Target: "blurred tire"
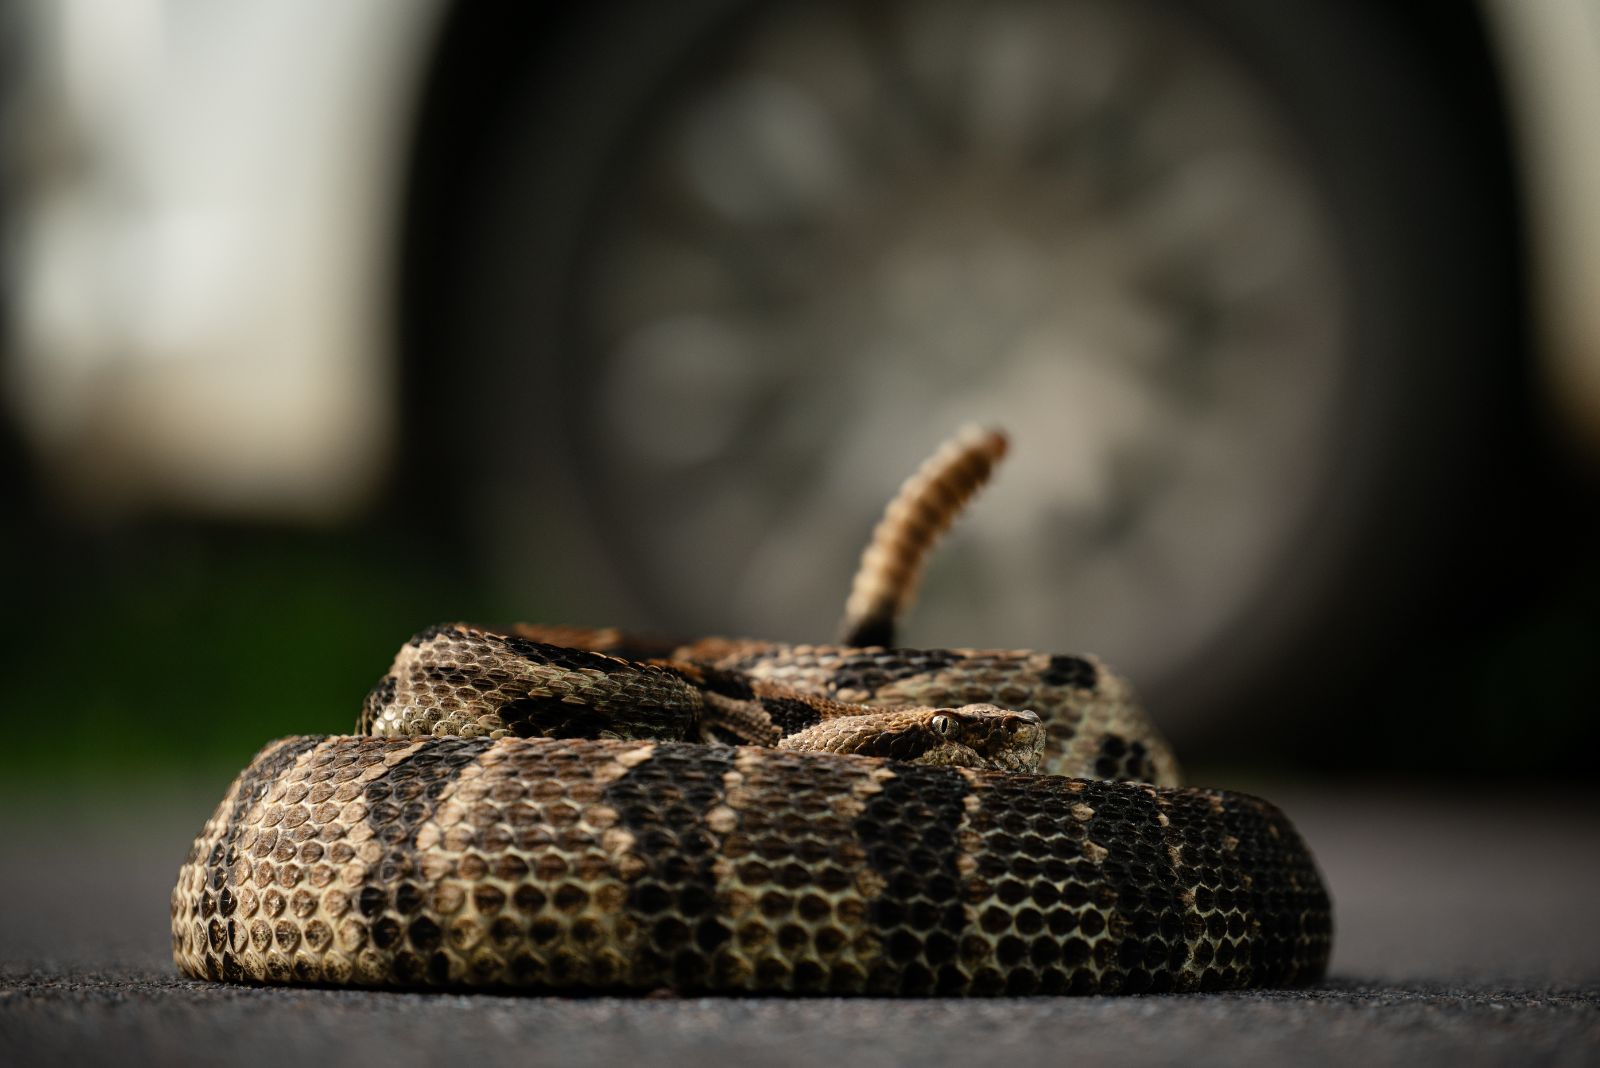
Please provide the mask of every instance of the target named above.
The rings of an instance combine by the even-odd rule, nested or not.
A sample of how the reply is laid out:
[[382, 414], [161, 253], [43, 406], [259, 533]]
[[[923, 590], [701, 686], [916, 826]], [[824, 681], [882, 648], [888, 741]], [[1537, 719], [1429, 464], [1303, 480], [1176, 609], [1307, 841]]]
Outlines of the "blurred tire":
[[[720, 392], [741, 352], [691, 331], [683, 351], [705, 357], [618, 404], [617, 342], [595, 310], [618, 260], [596, 260], [629, 238], [607, 224], [640, 218], [640, 176], [665, 128], [693, 123], [692, 109], [797, 7], [702, 0], [671, 7], [623, 2], [599, 14], [551, 11], [492, 17], [463, 7], [446, 42], [421, 131], [406, 268], [409, 471], [422, 485], [451, 491], [444, 522], [525, 612], [563, 619], [825, 639], [876, 505], [982, 389], [983, 367], [930, 370], [931, 391], [950, 400], [933, 415], [874, 408], [871, 349], [837, 355], [805, 412], [784, 414], [785, 394]], [[1428, 590], [1426, 565], [1442, 542], [1459, 544], [1464, 498], [1509, 442], [1500, 434], [1516, 369], [1517, 272], [1495, 106], [1486, 77], [1463, 77], [1482, 45], [1455, 9], [1314, 0], [1291, 5], [1199, 0], [1195, 3], [1049, 4], [1134, 20], [1180, 53], [1186, 40], [1218, 61], [1287, 136], [1283, 167], [1313, 199], [1331, 284], [1301, 297], [1337, 295], [1326, 376], [1300, 391], [1276, 378], [1254, 403], [1299, 405], [1326, 429], [1291, 449], [1241, 436], [1224, 456], [1291, 454], [1273, 469], [1278, 482], [1239, 490], [1241, 523], [1265, 516], [1244, 549], [1223, 530], [1210, 554], [1163, 549], [1226, 527], [1228, 511], [1174, 510], [1171, 493], [1218, 499], [1182, 465], [1207, 438], [1109, 449], [1106, 480], [1133, 490], [1106, 495], [1100, 512], [1057, 508], [1051, 536], [1074, 548], [1030, 581], [1003, 565], [1027, 555], [1002, 537], [1055, 489], [1037, 467], [960, 530], [905, 636], [910, 643], [1092, 647], [1129, 669], [1180, 741], [1286, 701], [1312, 705], [1338, 697]], [[649, 469], [651, 440], [673, 452], [713, 413], [732, 411], [734, 429], [693, 444], [671, 476]], [[1012, 424], [1021, 458], [1075, 412], [1016, 425], [1004, 409], [1027, 383], [975, 414]], [[762, 556], [762, 531], [810, 523], [795, 548]], [[1068, 600], [1051, 615], [1010, 610], [1044, 589]], [[1099, 611], [1070, 584], [1101, 571]], [[654, 421], [631, 454], [615, 444], [643, 420]], [[656, 411], [705, 401], [678, 424]], [[1226, 461], [1214, 470], [1248, 474], [1250, 463]]]

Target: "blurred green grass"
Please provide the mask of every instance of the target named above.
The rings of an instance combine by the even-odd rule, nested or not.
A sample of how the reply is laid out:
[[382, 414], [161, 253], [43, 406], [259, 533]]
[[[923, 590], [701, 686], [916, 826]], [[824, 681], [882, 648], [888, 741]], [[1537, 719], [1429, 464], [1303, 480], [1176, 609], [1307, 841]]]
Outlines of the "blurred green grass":
[[[80, 524], [0, 526], [9, 607], [0, 616], [0, 678], [9, 722], [0, 754], [0, 794], [83, 794], [85, 789], [164, 791], [192, 786], [214, 793], [266, 741], [285, 734], [349, 732], [364, 696], [407, 636], [445, 620], [615, 622], [585, 617], [551, 586], [530, 601], [509, 602], [466, 551], [394, 523], [319, 531], [180, 525], [88, 531]], [[1600, 561], [1581, 554], [1515, 610], [1439, 611], [1437, 628], [1423, 628], [1365, 668], [1350, 697], [1298, 704], [1270, 720], [1234, 723], [1182, 747], [1186, 765], [1204, 781], [1230, 781], [1253, 774], [1394, 774], [1411, 779], [1490, 774], [1530, 779], [1587, 779], [1600, 728], [1592, 706], [1600, 685]], [[552, 567], [549, 582], [572, 583]], [[1208, 766], [1230, 775], [1199, 775]]]
[[437, 550], [367, 530], [304, 532], [179, 528], [117, 533], [101, 539], [75, 534], [7, 538], [11, 601], [0, 646], [0, 670], [9, 714], [8, 741], [0, 750], [0, 772], [12, 788], [51, 783], [67, 788], [227, 778], [265, 742], [286, 733], [348, 733], [364, 696], [409, 634], [441, 619], [539, 618], [539, 605], [507, 610], [468, 569], [456, 573]]

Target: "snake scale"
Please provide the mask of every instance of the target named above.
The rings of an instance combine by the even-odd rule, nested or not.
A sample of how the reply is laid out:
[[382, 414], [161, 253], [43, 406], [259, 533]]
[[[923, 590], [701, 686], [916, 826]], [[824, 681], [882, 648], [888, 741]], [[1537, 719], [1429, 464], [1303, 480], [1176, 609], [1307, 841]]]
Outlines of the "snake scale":
[[1295, 984], [1323, 975], [1331, 945], [1330, 903], [1309, 851], [1286, 818], [1269, 803], [1237, 793], [1180, 787], [1178, 764], [1121, 679], [1095, 658], [1015, 651], [893, 649], [892, 636], [931, 546], [1006, 451], [1003, 435], [971, 431], [944, 447], [900, 489], [862, 558], [838, 646], [803, 646], [725, 639], [663, 644], [615, 630], [521, 626], [502, 631], [456, 624], [430, 628], [409, 641], [363, 704], [357, 736], [289, 737], [268, 744], [240, 774], [194, 843], [170, 900], [174, 958], [183, 973], [210, 980], [413, 988], [911, 995], [982, 995], [1190, 991]]

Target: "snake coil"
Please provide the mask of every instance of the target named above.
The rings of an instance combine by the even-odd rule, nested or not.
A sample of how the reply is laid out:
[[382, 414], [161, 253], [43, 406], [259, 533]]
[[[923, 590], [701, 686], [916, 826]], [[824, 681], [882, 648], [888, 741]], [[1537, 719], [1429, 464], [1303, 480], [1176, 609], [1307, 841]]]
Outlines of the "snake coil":
[[1007, 446], [999, 433], [969, 432], [940, 452], [901, 488], [862, 559], [838, 647], [709, 638], [673, 646], [613, 630], [522, 625], [503, 631], [458, 624], [430, 628], [410, 640], [362, 705], [359, 735], [288, 737], [268, 744], [239, 775], [195, 841], [170, 899], [174, 959], [184, 974], [212, 980], [392, 987], [833, 994], [1036, 994], [1183, 991], [1303, 983], [1324, 973], [1332, 939], [1328, 897], [1309, 852], [1287, 819], [1268, 802], [1233, 792], [1180, 787], [1177, 762], [1123, 680], [1094, 658], [1010, 650], [890, 648], [931, 545], [986, 479]]

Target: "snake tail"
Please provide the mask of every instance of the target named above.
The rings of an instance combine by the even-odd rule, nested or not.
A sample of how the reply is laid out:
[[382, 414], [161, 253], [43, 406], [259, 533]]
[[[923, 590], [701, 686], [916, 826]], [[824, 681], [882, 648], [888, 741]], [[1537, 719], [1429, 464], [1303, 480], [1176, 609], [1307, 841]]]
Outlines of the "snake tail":
[[1004, 432], [969, 425], [938, 449], [901, 487], [887, 507], [861, 557], [853, 582], [840, 628], [840, 644], [857, 647], [894, 645], [897, 624], [913, 601], [931, 550], [978, 491], [986, 484], [1010, 445]]

